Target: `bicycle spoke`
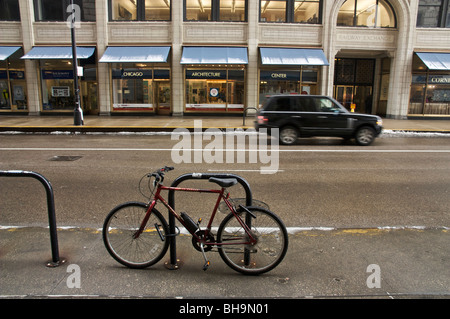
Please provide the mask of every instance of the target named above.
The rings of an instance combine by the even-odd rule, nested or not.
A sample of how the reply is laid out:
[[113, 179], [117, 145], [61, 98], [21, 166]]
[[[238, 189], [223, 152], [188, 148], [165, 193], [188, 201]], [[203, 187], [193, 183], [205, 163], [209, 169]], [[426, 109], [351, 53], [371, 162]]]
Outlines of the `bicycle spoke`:
[[[283, 259], [287, 249], [287, 233], [284, 226], [274, 214], [264, 209], [254, 209], [250, 211], [257, 217], [251, 219], [251, 232], [248, 234], [235, 216], [229, 215], [224, 221], [220, 227], [220, 234], [218, 234], [219, 252], [226, 263], [235, 270], [245, 273], [261, 273], [269, 270], [273, 268]], [[252, 236], [256, 241], [250, 245]], [[240, 217], [244, 217], [244, 212]]]
[[160, 214], [153, 210], [145, 227], [139, 236], [135, 236], [141, 225], [147, 211], [145, 204], [140, 204], [132, 203], [123, 205], [112, 211], [105, 222], [103, 233], [104, 241], [108, 251], [119, 262], [129, 267], [138, 268], [146, 267], [160, 260], [166, 251], [168, 247], [167, 241], [162, 241], [155, 227], [155, 224], [159, 225], [161, 234], [164, 238], [168, 230], [167, 224], [160, 215]]

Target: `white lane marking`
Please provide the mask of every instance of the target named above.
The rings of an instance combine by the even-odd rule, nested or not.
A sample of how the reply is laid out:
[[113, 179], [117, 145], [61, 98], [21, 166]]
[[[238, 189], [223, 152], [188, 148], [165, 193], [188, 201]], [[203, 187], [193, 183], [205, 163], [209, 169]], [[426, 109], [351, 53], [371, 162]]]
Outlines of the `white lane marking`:
[[[267, 150], [270, 152], [283, 152], [287, 153], [292, 152], [292, 153], [299, 152], [320, 152], [324, 153], [328, 152], [333, 153], [450, 153], [450, 149], [448, 150], [433, 149], [429, 150], [423, 149], [408, 149], [404, 150], [390, 149], [359, 149], [355, 150], [343, 149], [280, 149], [276, 150]], [[18, 147], [16, 148], [0, 148], [0, 151], [88, 151], [86, 152], [95, 151], [166, 151], [204, 151], [204, 149], [190, 148], [191, 149], [183, 148], [108, 148], [63, 148], [65, 147], [57, 148], [46, 148], [44, 147], [40, 148]], [[247, 152], [253, 151], [257, 152], [262, 150], [252, 149], [215, 149], [215, 151], [249, 151]]]

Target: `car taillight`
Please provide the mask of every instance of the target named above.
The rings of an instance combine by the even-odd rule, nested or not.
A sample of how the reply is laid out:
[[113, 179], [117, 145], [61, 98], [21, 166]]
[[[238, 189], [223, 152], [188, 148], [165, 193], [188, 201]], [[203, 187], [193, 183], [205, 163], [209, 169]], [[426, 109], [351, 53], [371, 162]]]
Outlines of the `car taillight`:
[[264, 124], [268, 122], [268, 119], [263, 116], [257, 116], [258, 125], [259, 124]]

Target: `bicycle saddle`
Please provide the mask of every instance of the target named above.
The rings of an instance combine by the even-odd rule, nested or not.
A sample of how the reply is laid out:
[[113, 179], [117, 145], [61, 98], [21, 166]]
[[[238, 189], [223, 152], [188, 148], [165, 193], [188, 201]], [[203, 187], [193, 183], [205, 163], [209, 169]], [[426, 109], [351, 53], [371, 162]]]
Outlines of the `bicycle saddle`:
[[234, 178], [220, 178], [210, 177], [209, 180], [209, 182], [211, 182], [215, 183], [224, 188], [233, 186], [233, 185], [237, 184], [237, 180]]

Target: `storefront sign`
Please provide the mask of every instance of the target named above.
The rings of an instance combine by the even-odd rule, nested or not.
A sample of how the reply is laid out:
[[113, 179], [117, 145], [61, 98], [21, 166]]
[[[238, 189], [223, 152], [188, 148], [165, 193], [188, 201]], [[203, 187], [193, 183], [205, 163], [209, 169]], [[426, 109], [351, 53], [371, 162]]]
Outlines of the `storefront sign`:
[[186, 79], [226, 79], [226, 70], [186, 70]]
[[57, 79], [73, 79], [73, 70], [42, 70], [42, 78], [46, 80]]
[[[450, 75], [429, 75], [428, 78], [428, 84], [450, 84]], [[421, 75], [413, 74], [412, 77], [412, 83], [420, 83], [425, 84], [426, 82], [426, 75]]]
[[[25, 79], [24, 71], [9, 71], [9, 78], [12, 79], [20, 80]], [[7, 71], [5, 70], [1, 70], [0, 73], [0, 79], [7, 79]]]
[[428, 79], [428, 83], [431, 84], [450, 84], [450, 75], [430, 75]]
[[115, 79], [152, 79], [153, 75], [153, 71], [152, 70], [144, 69], [113, 69], [112, 72], [112, 78]]
[[281, 80], [290, 81], [300, 81], [300, 72], [298, 71], [261, 71], [260, 74], [260, 80], [267, 81], [283, 81]]

